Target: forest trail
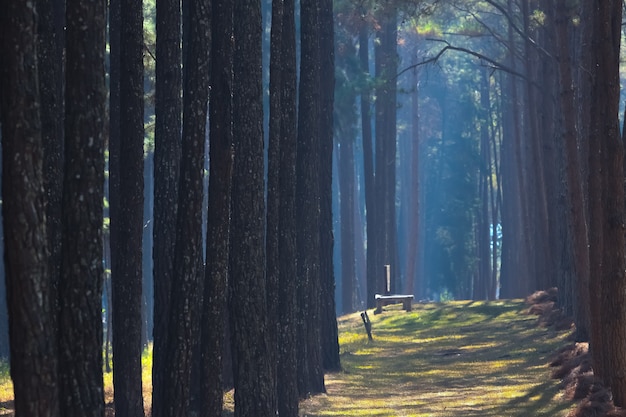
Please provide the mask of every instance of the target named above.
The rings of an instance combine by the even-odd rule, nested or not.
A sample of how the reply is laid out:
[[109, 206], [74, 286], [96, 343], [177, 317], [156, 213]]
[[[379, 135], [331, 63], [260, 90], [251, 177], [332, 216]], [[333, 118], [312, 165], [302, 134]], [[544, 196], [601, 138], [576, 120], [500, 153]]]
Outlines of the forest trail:
[[524, 314], [525, 305], [521, 300], [484, 302], [470, 301], [457, 301], [435, 304], [415, 304], [412, 312], [404, 312], [399, 305], [386, 307], [382, 314], [374, 315], [369, 312], [373, 330], [373, 342], [368, 340], [360, 315], [356, 313], [338, 318], [343, 372], [326, 375], [327, 394], [314, 396], [300, 403], [300, 416], [389, 416], [434, 417], [457, 416], [473, 417], [538, 416], [564, 417], [574, 405], [564, 400], [558, 386], [559, 381], [550, 379], [549, 357], [567, 343], [567, 333], [537, 326], [537, 316]]

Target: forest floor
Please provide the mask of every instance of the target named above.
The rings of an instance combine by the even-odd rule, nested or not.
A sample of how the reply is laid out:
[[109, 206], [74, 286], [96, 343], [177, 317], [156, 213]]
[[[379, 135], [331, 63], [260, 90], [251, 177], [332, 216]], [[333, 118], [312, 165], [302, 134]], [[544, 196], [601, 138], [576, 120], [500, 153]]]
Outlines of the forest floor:
[[[359, 313], [338, 318], [341, 359], [343, 371], [326, 375], [326, 393], [313, 396], [301, 402], [299, 415], [311, 417], [334, 416], [444, 417], [448, 416], [487, 417], [545, 416], [564, 417], [574, 408], [574, 403], [565, 399], [558, 380], [552, 379], [549, 364], [558, 350], [568, 344], [569, 331], [557, 331], [552, 327], [538, 326], [537, 316], [526, 314], [528, 307], [522, 300], [488, 302], [470, 301], [454, 301], [443, 303], [415, 303], [411, 312], [402, 311], [401, 305], [387, 306], [379, 316], [370, 312], [373, 341], [369, 341]], [[0, 366], [0, 416], [13, 415], [12, 388], [6, 363]], [[151, 400], [151, 356], [148, 352], [143, 359], [144, 403], [149, 417]], [[113, 416], [111, 373], [105, 375], [106, 417]], [[232, 416], [232, 391], [225, 395], [225, 416]]]
[[301, 403], [300, 416], [390, 416], [433, 417], [456, 416], [474, 417], [533, 416], [565, 417], [574, 404], [564, 399], [558, 381], [550, 378], [549, 362], [556, 351], [567, 344], [568, 332], [537, 326], [537, 316], [525, 314], [526, 305], [521, 300], [484, 302], [470, 301], [456, 301], [443, 303], [415, 304], [412, 312], [404, 312], [399, 305], [386, 307], [382, 314], [370, 316], [374, 340], [369, 342], [359, 313], [339, 318], [342, 372], [326, 375], [326, 393], [309, 398]]

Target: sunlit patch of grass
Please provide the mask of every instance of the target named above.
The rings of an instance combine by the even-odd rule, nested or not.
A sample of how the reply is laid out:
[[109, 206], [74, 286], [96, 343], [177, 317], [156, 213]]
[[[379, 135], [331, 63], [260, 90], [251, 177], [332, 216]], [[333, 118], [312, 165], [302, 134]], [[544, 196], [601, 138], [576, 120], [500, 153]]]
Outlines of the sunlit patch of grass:
[[[141, 364], [142, 362], [142, 385], [144, 404], [144, 409], [147, 417], [151, 415], [152, 397], [152, 343], [150, 343], [146, 349], [142, 353]], [[114, 397], [113, 378], [113, 372], [104, 372], [104, 383], [105, 403], [110, 406], [113, 404]]]
[[12, 407], [12, 402], [14, 398], [13, 385], [10, 375], [10, 369], [8, 361], [4, 360], [0, 360], [0, 415], [4, 415], [10, 411]]
[[327, 394], [312, 397], [301, 403], [301, 416], [413, 416], [417, 417], [468, 416], [473, 417], [520, 416], [566, 416], [569, 405], [562, 401], [556, 381], [549, 379], [548, 356], [562, 344], [566, 334], [536, 327], [534, 318], [520, 313], [524, 306], [521, 300], [492, 302], [458, 301], [444, 303], [416, 304], [412, 312], [404, 312], [401, 306], [387, 306], [381, 315], [371, 315], [374, 341], [368, 341], [359, 313], [338, 318], [343, 372], [326, 375]]

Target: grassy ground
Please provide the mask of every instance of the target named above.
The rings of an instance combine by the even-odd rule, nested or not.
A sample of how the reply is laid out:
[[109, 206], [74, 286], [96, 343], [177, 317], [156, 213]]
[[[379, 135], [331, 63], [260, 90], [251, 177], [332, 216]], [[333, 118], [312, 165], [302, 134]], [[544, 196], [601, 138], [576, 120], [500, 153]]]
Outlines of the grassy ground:
[[373, 330], [374, 341], [369, 343], [359, 313], [339, 318], [341, 356], [344, 372], [328, 375], [326, 379], [327, 394], [312, 397], [301, 404], [301, 416], [409, 416], [416, 417], [473, 416], [477, 417], [530, 416], [565, 416], [572, 405], [562, 400], [556, 380], [549, 380], [548, 357], [564, 344], [566, 334], [536, 327], [536, 317], [519, 314], [524, 307], [521, 301], [476, 302], [459, 301], [442, 304], [416, 304], [412, 312], [404, 312], [397, 306], [389, 306], [381, 315], [370, 314]]
[[[359, 313], [338, 318], [343, 371], [326, 376], [327, 394], [314, 396], [301, 402], [300, 415], [310, 417], [333, 416], [445, 417], [450, 416], [479, 417], [565, 417], [572, 404], [562, 400], [557, 381], [549, 379], [548, 358], [565, 343], [566, 333], [537, 327], [536, 317], [520, 313], [525, 307], [522, 301], [504, 301], [488, 302], [456, 301], [440, 304], [416, 304], [412, 312], [403, 312], [400, 305], [387, 307], [381, 315], [371, 315], [374, 341], [369, 342]], [[12, 415], [12, 386], [6, 364], [0, 364], [0, 416]], [[148, 416], [151, 403], [151, 349], [147, 349], [142, 359], [145, 409]], [[112, 373], [104, 376], [107, 416], [113, 416], [113, 402]], [[225, 395], [225, 416], [232, 415], [232, 391]]]

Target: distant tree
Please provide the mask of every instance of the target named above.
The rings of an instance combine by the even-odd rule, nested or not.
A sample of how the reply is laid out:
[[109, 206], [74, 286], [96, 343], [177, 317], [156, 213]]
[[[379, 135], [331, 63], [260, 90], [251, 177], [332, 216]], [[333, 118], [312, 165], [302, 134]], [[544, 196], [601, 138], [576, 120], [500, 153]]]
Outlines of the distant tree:
[[142, 281], [143, 184], [144, 103], [143, 98], [143, 25], [142, 2], [137, 0], [122, 0], [120, 7], [120, 88], [119, 164], [116, 172], [119, 188], [118, 198], [110, 203], [119, 205], [111, 211], [111, 228], [116, 231], [112, 236], [112, 279], [113, 381], [115, 389], [115, 408], [117, 417], [143, 416], [143, 404], [141, 370], [142, 339], [141, 335]]
[[[54, 310], [50, 302], [50, 276], [47, 250], [43, 166], [43, 150], [40, 109], [40, 94], [38, 85], [37, 36], [36, 20], [32, 4], [19, 1], [4, 1], [0, 6], [0, 52], [3, 58], [0, 64], [0, 122], [2, 130], [2, 189], [7, 295], [11, 344], [10, 368], [14, 388], [16, 416], [59, 416], [59, 388], [57, 376], [57, 340], [51, 317]], [[84, 275], [82, 279], [92, 285], [94, 275]], [[70, 42], [68, 52], [74, 53], [76, 44]], [[89, 134], [98, 137], [99, 130], [89, 130]], [[98, 48], [92, 44], [88, 47], [98, 55]], [[96, 91], [101, 93], [102, 84], [95, 83]], [[97, 30], [92, 35], [98, 32], [97, 24], [91, 27]], [[80, 356], [76, 362], [82, 364]], [[79, 333], [86, 329], [76, 329]]]
[[380, 272], [377, 268], [376, 254], [379, 243], [376, 234], [376, 203], [374, 185], [374, 165], [373, 140], [371, 118], [371, 91], [367, 84], [370, 73], [369, 64], [369, 35], [367, 26], [362, 24], [359, 31], [359, 58], [365, 81], [360, 100], [363, 152], [366, 216], [367, 253], [366, 258], [367, 265], [366, 270], [367, 297], [366, 302], [367, 308], [375, 307], [375, 295], [378, 291], [378, 284], [377, 277]]
[[278, 244], [281, 249], [279, 253], [279, 295], [278, 322], [279, 330], [277, 340], [277, 398], [279, 417], [294, 417], [298, 415], [298, 399], [296, 345], [296, 301], [297, 293], [296, 289], [297, 261], [295, 203], [296, 185], [296, 89], [296, 36], [293, 0], [283, 0], [281, 48], [281, 79], [282, 91], [280, 100], [281, 106], [279, 182], [279, 205]]
[[227, 311], [227, 293], [229, 269], [230, 217], [233, 154], [232, 131], [233, 53], [232, 33], [233, 29], [233, 10], [234, 2], [230, 0], [213, 0], [211, 4], [211, 51], [210, 74], [211, 89], [209, 110], [210, 114], [209, 174], [206, 267], [204, 277], [204, 293], [201, 326], [202, 348], [201, 359], [202, 365], [201, 389], [203, 402], [200, 408], [200, 417], [220, 416], [223, 406], [223, 396], [224, 380], [222, 373], [225, 364], [223, 358], [225, 331], [225, 323], [228, 318]]
[[355, 144], [357, 136], [356, 126], [358, 121], [356, 107], [357, 92], [353, 80], [358, 78], [361, 72], [352, 34], [343, 27], [337, 33], [337, 74], [335, 98], [335, 109], [337, 116], [334, 122], [335, 130], [340, 202], [340, 211], [341, 225], [340, 229], [341, 245], [341, 312], [345, 314], [353, 312], [355, 307], [356, 268], [355, 249], [355, 197], [356, 193]]
[[166, 367], [166, 353], [169, 335], [169, 316], [176, 228], [178, 196], [179, 167], [181, 150], [182, 108], [181, 91], [182, 87], [181, 52], [181, 8], [179, 0], [156, 0], [156, 59], [155, 116], [154, 185], [154, 220], [153, 271], [154, 287], [153, 374], [152, 417], [160, 417], [164, 415], [165, 405], [164, 401], [166, 387], [170, 387], [165, 373]]
[[265, 199], [263, 150], [262, 61], [261, 51], [262, 33], [261, 2], [257, 0], [235, 1], [234, 9], [233, 104], [233, 140], [235, 156], [233, 166], [230, 271], [230, 306], [235, 392], [235, 417], [253, 416], [266, 417], [275, 415], [275, 385], [272, 371], [267, 316], [265, 265]]
[[165, 394], [165, 417], [189, 416], [191, 394], [192, 364], [197, 363], [193, 356], [195, 349], [195, 338], [200, 332], [199, 324], [204, 272], [202, 254], [202, 227], [204, 148], [206, 131], [206, 121], [209, 91], [210, 0], [183, 3], [184, 12], [183, 25], [183, 63], [185, 70], [183, 81], [183, 110], [182, 145], [175, 248], [174, 253], [174, 268], [172, 274], [171, 301], [169, 320], [169, 334], [165, 365], [168, 388]]
[[59, 289], [60, 296], [59, 343], [59, 367], [61, 386], [61, 415], [104, 417], [102, 345], [102, 318], [101, 314], [103, 271], [103, 235], [104, 127], [105, 101], [106, 96], [104, 70], [105, 34], [105, 2], [67, 1], [65, 104], [65, 168], [63, 188], [63, 243], [61, 277]]

